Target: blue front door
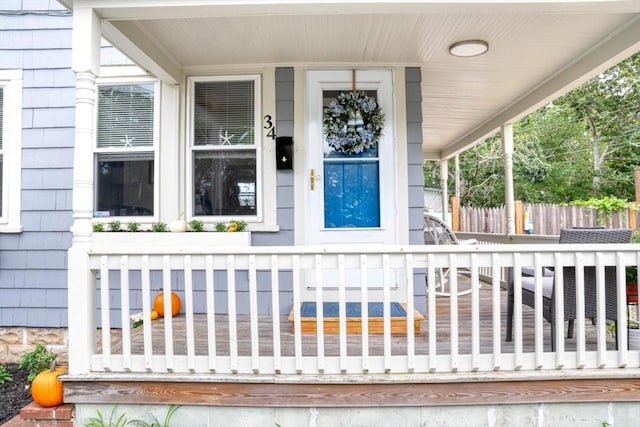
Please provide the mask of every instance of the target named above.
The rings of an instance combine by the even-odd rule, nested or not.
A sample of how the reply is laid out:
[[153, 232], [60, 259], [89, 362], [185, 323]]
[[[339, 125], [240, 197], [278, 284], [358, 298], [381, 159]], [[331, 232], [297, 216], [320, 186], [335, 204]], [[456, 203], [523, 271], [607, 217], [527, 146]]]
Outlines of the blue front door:
[[[325, 229], [344, 228], [363, 228], [380, 227], [381, 223], [380, 204], [380, 169], [378, 153], [378, 147], [371, 147], [360, 153], [354, 154], [346, 154], [332, 150], [324, 140], [323, 161], [324, 183], [324, 225]], [[323, 108], [327, 107], [328, 103], [339, 95], [341, 91], [325, 90], [323, 94]], [[366, 91], [366, 96], [376, 100], [376, 91]]]
[[393, 88], [393, 74], [391, 70], [357, 70], [355, 85], [357, 89], [376, 102], [384, 116], [382, 135], [377, 145], [355, 154], [347, 154], [329, 143], [323, 130], [324, 109], [342, 93], [350, 93], [354, 86], [352, 70], [314, 70], [306, 72], [306, 137], [303, 145], [305, 162], [304, 179], [304, 210], [296, 210], [296, 214], [304, 215], [298, 222], [303, 228], [305, 244], [397, 244], [397, 225], [396, 217], [397, 195], [395, 162]]

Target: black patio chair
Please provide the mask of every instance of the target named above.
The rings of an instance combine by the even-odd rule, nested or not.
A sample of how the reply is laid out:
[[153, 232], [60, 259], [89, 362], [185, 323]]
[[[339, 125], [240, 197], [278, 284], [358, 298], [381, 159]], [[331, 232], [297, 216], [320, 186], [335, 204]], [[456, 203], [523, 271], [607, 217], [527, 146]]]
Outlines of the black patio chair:
[[[577, 228], [561, 230], [559, 244], [581, 244], [592, 245], [612, 243], [630, 243], [632, 229]], [[567, 338], [572, 338], [574, 323], [576, 316], [576, 280], [575, 267], [563, 267], [564, 320], [568, 322]], [[543, 292], [543, 316], [551, 325], [552, 350], [555, 350], [555, 297], [556, 285], [553, 267], [544, 267], [542, 272]], [[617, 323], [617, 295], [616, 266], [605, 266], [605, 284], [606, 318]], [[596, 279], [596, 270], [594, 266], [586, 266], [584, 272], [585, 318], [595, 319], [597, 302]], [[534, 308], [535, 285], [534, 270], [529, 267], [522, 267], [522, 304]], [[514, 291], [514, 279], [513, 268], [509, 268], [507, 277], [508, 287], [506, 341], [512, 341], [513, 331]]]

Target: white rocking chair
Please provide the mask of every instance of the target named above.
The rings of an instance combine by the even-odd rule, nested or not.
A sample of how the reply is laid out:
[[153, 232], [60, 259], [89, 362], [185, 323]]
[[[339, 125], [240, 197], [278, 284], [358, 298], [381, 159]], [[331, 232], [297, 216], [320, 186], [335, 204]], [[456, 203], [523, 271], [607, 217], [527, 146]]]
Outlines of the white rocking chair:
[[[449, 245], [472, 244], [476, 244], [479, 242], [475, 239], [460, 240], [446, 223], [438, 217], [425, 213], [424, 216], [424, 243], [427, 245]], [[435, 291], [437, 296], [451, 296], [450, 292], [445, 291], [448, 280], [449, 268], [437, 268], [437, 274], [439, 283], [434, 287], [441, 289]], [[469, 294], [472, 289], [468, 289], [457, 293], [459, 296]], [[429, 285], [427, 282], [427, 291], [429, 291]]]

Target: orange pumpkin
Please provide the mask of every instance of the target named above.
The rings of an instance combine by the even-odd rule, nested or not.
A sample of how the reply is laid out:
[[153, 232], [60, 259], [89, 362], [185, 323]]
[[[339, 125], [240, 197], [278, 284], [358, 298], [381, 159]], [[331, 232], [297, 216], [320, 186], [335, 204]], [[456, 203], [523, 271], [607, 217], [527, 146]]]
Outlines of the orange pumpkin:
[[51, 363], [51, 368], [40, 373], [33, 379], [31, 386], [31, 394], [34, 401], [42, 407], [49, 407], [58, 406], [63, 403], [63, 383], [58, 378], [59, 375], [65, 372], [66, 368], [55, 368], [55, 361]]
[[[165, 310], [164, 305], [164, 297], [163, 292], [159, 292], [156, 296], [153, 303], [153, 309], [157, 312], [160, 317], [164, 317]], [[177, 293], [171, 291], [171, 311], [172, 317], [178, 314], [180, 310], [181, 306], [181, 302], [180, 298]]]

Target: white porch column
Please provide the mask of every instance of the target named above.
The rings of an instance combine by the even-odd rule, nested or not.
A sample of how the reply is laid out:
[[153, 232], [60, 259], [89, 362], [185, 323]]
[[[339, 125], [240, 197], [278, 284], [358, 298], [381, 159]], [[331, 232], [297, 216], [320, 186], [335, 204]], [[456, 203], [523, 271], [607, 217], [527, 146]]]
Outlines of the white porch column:
[[440, 179], [442, 199], [442, 217], [443, 221], [447, 222], [448, 204], [448, 163], [446, 159], [439, 161], [440, 171]]
[[505, 196], [506, 218], [506, 235], [512, 235], [516, 233], [515, 226], [515, 204], [513, 180], [513, 125], [509, 123], [502, 125], [501, 129], [503, 150], [504, 156], [504, 162]]
[[93, 155], [94, 133], [94, 109], [96, 90], [96, 76], [99, 72], [100, 54], [101, 24], [92, 8], [76, 8], [73, 13], [72, 60], [72, 67], [76, 75], [75, 134], [73, 181], [73, 223], [71, 230], [73, 235], [72, 246], [68, 253], [68, 312], [69, 334], [69, 374], [89, 373], [90, 369], [91, 355], [96, 347], [96, 285], [94, 275], [90, 274], [88, 252], [91, 245], [93, 205]]

